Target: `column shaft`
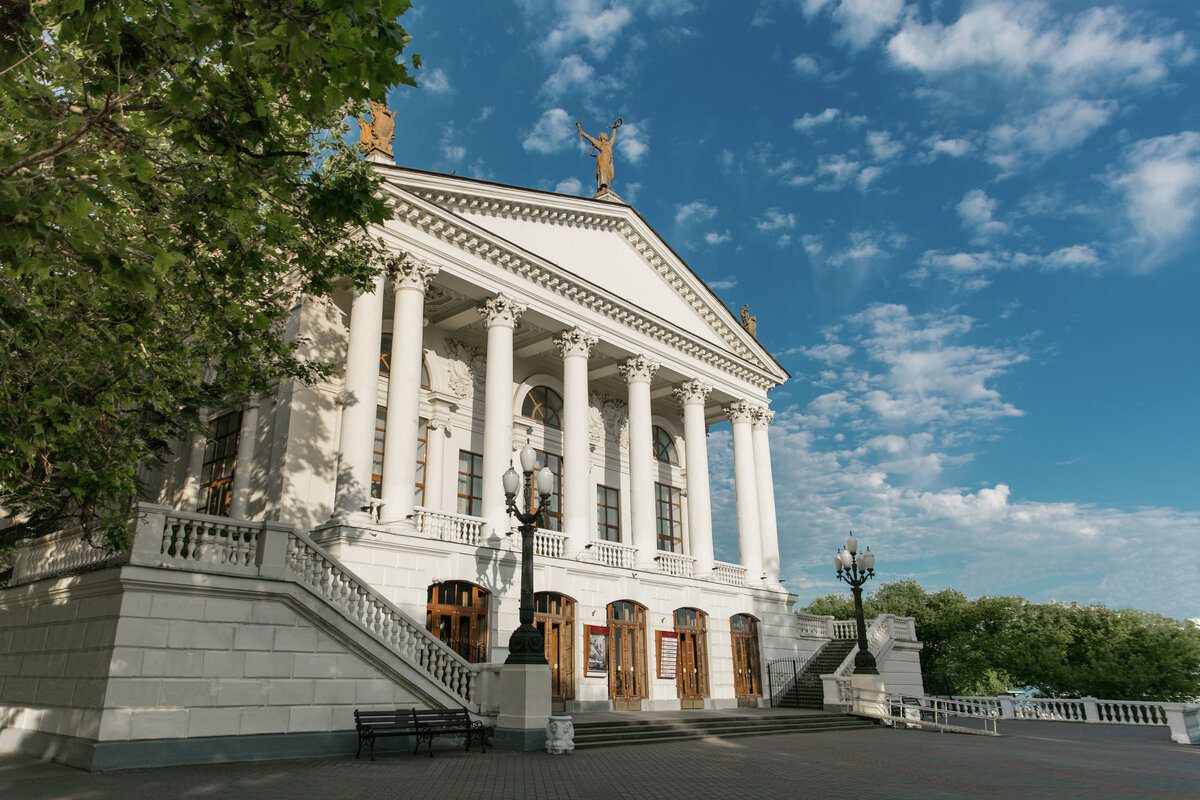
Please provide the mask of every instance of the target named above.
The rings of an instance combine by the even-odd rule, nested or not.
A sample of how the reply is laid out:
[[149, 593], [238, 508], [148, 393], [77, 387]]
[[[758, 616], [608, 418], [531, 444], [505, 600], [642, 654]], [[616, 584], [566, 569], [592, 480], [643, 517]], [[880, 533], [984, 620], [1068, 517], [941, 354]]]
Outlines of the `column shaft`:
[[512, 458], [513, 412], [513, 338], [516, 321], [525, 308], [502, 294], [488, 300], [478, 309], [487, 326], [487, 343], [484, 409], [484, 444], [482, 478], [482, 510], [494, 533], [501, 534], [510, 528], [503, 491], [502, 476]]
[[692, 555], [695, 559], [695, 573], [697, 577], [705, 577], [712, 573], [714, 555], [706, 428], [704, 408], [711, 387], [693, 379], [676, 389], [675, 394], [683, 406], [684, 433], [686, 457], [688, 528]]
[[435, 511], [443, 511], [442, 498], [445, 474], [445, 444], [448, 425], [447, 421], [437, 416], [436, 413], [429, 421], [427, 429], [424, 506]]
[[371, 485], [374, 433], [376, 416], [383, 301], [383, 277], [381, 273], [375, 279], [373, 289], [368, 292], [356, 291], [351, 311], [342, 417], [340, 431], [335, 518], [341, 521], [363, 523], [369, 520], [368, 514]]
[[423, 344], [423, 302], [429, 280], [438, 269], [407, 258], [391, 266], [390, 278], [394, 293], [392, 352], [388, 387], [381, 497], [383, 521], [401, 523], [411, 519], [414, 512], [415, 474], [419, 427], [419, 409]]
[[562, 333], [556, 343], [563, 360], [563, 482], [563, 530], [567, 537], [566, 551], [569, 556], [580, 552], [592, 537], [595, 526], [595, 492], [591, 479], [591, 468], [588, 399], [588, 359], [597, 337], [577, 328]]
[[640, 567], [650, 567], [657, 552], [657, 542], [654, 507], [655, 503], [650, 388], [651, 379], [660, 366], [641, 355], [629, 359], [619, 368], [628, 385], [628, 436], [629, 440], [631, 544], [637, 549], [636, 562]]
[[780, 586], [781, 570], [772, 469], [771, 465], [768, 426], [774, 414], [765, 408], [760, 408], [753, 414], [752, 431], [758, 504], [762, 559], [768, 585], [775, 587]]
[[187, 472], [182, 488], [179, 502], [183, 511], [198, 511], [200, 502], [199, 494], [203, 478], [201, 474], [203, 469], [207, 440], [204, 434], [195, 431], [190, 435]]
[[726, 408], [732, 427], [736, 507], [740, 561], [747, 571], [747, 584], [760, 585], [763, 566], [757, 492], [755, 486], [755, 468], [751, 424], [752, 406], [743, 400]]
[[260, 401], [256, 397], [251, 399], [242, 414], [230, 502], [230, 517], [236, 519], [246, 519], [249, 496], [249, 483], [255, 456]]

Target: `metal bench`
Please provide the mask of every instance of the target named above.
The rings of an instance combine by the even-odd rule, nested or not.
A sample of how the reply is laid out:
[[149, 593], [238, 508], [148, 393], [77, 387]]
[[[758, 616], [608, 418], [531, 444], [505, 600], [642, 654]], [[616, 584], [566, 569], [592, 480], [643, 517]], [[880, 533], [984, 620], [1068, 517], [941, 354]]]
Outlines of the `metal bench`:
[[414, 755], [418, 750], [422, 741], [428, 742], [429, 753], [432, 757], [432, 741], [435, 736], [443, 735], [464, 734], [466, 739], [466, 750], [470, 750], [472, 736], [478, 736], [482, 753], [486, 751], [484, 745], [484, 727], [482, 722], [472, 720], [465, 708], [455, 709], [403, 709], [376, 711], [361, 711], [356, 709], [354, 713], [358, 738], [356, 759], [360, 757], [363, 746], [369, 743], [371, 756], [373, 761], [375, 741], [378, 737], [399, 736], [415, 736]]

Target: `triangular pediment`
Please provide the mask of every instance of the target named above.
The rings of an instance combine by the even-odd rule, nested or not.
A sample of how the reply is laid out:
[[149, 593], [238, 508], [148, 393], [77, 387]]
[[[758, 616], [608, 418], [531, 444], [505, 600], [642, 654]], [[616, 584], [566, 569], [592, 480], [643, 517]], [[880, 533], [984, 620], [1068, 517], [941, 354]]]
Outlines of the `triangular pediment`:
[[[616, 202], [569, 196], [399, 168], [385, 170], [389, 186], [422, 201], [422, 213], [407, 215], [432, 229], [452, 223], [465, 231], [476, 231], [559, 270], [565, 279], [578, 281], [581, 292], [591, 288], [627, 304], [633, 312], [662, 322], [666, 329], [678, 331], [704, 345], [750, 365], [773, 385], [787, 380], [787, 373], [738, 321], [711, 290], [632, 207]], [[452, 241], [463, 243], [480, 237], [456, 234]], [[430, 209], [437, 209], [443, 218], [435, 221]]]

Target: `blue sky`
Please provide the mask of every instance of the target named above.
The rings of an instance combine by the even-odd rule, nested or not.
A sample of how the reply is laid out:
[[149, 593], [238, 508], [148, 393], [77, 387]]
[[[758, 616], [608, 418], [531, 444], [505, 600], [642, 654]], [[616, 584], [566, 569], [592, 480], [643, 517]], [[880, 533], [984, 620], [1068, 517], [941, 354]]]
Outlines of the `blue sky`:
[[[594, 136], [619, 116], [615, 186], [733, 309], [749, 303], [762, 340], [794, 377], [772, 393], [772, 444], [785, 578], [802, 600], [837, 589], [830, 558], [850, 528], [877, 553], [880, 581], [912, 576], [928, 588], [1136, 607], [1178, 617], [1200, 617], [1199, 403], [1200, 281], [1200, 8], [1191, 0], [1094, 5], [1087, 2], [848, 0], [641, 0], [422, 2], [404, 19], [424, 60], [419, 90], [397, 89], [387, 99], [397, 114], [396, 161], [403, 165], [576, 194], [594, 192], [593, 163], [575, 135], [576, 119]], [[718, 556], [737, 560], [728, 427], [711, 435]]]

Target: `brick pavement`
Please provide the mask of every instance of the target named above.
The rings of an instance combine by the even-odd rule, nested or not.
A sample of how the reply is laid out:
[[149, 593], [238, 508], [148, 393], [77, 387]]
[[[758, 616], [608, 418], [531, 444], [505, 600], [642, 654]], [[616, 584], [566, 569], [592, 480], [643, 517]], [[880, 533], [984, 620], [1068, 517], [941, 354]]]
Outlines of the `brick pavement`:
[[90, 774], [17, 756], [0, 756], [0, 797], [9, 800], [157, 800], [180, 798], [323, 800], [330, 798], [370, 798], [540, 800], [641, 800], [660, 797], [723, 800], [785, 798], [1200, 798], [1200, 747], [1173, 745], [1164, 728], [1113, 727], [1039, 722], [1005, 722], [998, 738], [879, 728], [726, 740], [710, 740], [594, 749], [566, 755], [437, 751], [433, 758], [403, 754], [380, 756], [376, 762], [338, 758], [143, 769]]

